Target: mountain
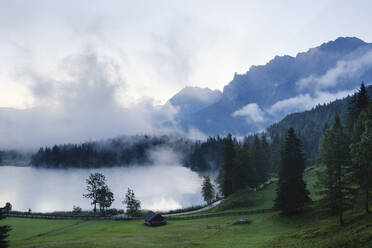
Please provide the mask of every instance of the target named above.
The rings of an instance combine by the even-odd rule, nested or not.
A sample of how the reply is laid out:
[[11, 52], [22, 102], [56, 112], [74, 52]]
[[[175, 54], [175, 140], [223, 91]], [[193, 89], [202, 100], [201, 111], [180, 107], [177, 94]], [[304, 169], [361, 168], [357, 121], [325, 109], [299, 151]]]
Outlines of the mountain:
[[187, 116], [203, 109], [204, 108], [213, 104], [220, 100], [222, 96], [222, 92], [218, 90], [212, 90], [208, 88], [192, 87], [185, 87], [179, 92], [167, 101], [171, 104], [179, 109], [178, 113], [181, 116]]
[[236, 135], [244, 135], [258, 131], [271, 124], [281, 119], [287, 114], [307, 110], [316, 105], [342, 98], [353, 93], [363, 80], [367, 84], [372, 81], [372, 45], [354, 37], [340, 37], [333, 41], [328, 42], [304, 52], [298, 54], [294, 57], [288, 55], [275, 57], [265, 65], [253, 66], [243, 75], [235, 73], [232, 81], [224, 87], [223, 92], [219, 100], [209, 105], [204, 104], [197, 107], [199, 103], [192, 98], [183, 98], [182, 106], [194, 106], [195, 111], [180, 111], [179, 121], [184, 129], [196, 128], [208, 135], [222, 135], [230, 132]]
[[[336, 112], [340, 115], [342, 121], [345, 123], [346, 119], [347, 111], [351, 97], [351, 95], [343, 99], [337, 100], [327, 104], [318, 105], [310, 110], [302, 112], [290, 114], [280, 121], [266, 128], [265, 132], [274, 143], [285, 139], [289, 128], [294, 128], [297, 135], [300, 139], [302, 143], [304, 151], [306, 154], [308, 165], [313, 165], [315, 164], [318, 153], [319, 144], [325, 125], [331, 126]], [[370, 99], [372, 99], [372, 85], [366, 87], [366, 89]]]

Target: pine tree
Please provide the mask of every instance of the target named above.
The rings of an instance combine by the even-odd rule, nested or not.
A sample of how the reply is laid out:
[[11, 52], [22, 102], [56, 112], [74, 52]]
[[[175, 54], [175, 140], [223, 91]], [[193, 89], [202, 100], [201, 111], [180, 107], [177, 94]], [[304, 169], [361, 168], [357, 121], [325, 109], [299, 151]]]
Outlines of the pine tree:
[[361, 140], [361, 136], [364, 131], [365, 127], [365, 122], [367, 118], [367, 111], [365, 110], [363, 110], [359, 115], [355, 122], [353, 126], [353, 129], [350, 137], [352, 142], [355, 143], [359, 142]]
[[263, 183], [267, 180], [268, 174], [269, 161], [267, 155], [264, 150], [262, 144], [257, 134], [256, 136], [255, 134], [253, 142], [250, 149], [250, 153], [251, 163], [254, 168], [256, 172], [256, 175], [257, 183], [256, 187]]
[[[5, 226], [0, 226], [0, 248], [4, 248], [8, 247], [9, 243], [8, 239], [7, 241], [8, 233], [11, 229], [12, 228], [8, 225], [3, 225]], [[5, 218], [5, 210], [2, 208], [0, 208], [0, 221]]]
[[264, 159], [264, 167], [266, 178], [267, 178], [269, 174], [272, 169], [271, 158], [271, 151], [270, 146], [267, 140], [266, 135], [267, 134], [262, 134], [261, 139], [261, 143], [264, 154], [265, 154]]
[[351, 174], [351, 161], [349, 147], [349, 140], [343, 129], [339, 115], [336, 113], [332, 127], [326, 131], [322, 140], [320, 155], [320, 161], [325, 167], [323, 173], [319, 174], [319, 186], [323, 189], [318, 192], [323, 196], [322, 203], [335, 214], [338, 214], [341, 226], [344, 223], [343, 218], [343, 213], [346, 209], [351, 207], [353, 203], [352, 198], [353, 194], [353, 190], [351, 186], [352, 181]]
[[283, 147], [282, 149], [281, 156], [279, 172], [279, 178], [277, 186], [277, 196], [275, 200], [275, 208], [281, 210], [285, 214], [291, 214], [297, 212], [300, 208], [304, 206], [306, 202], [310, 201], [309, 194], [306, 188], [306, 185], [303, 179], [303, 174], [305, 167], [305, 161], [301, 146], [301, 142], [296, 136], [293, 128], [290, 128]]
[[369, 194], [369, 189], [372, 185], [372, 124], [372, 103], [368, 109], [368, 113], [366, 116], [364, 123], [364, 131], [361, 136], [360, 141], [351, 145], [351, 149], [352, 159], [354, 164], [353, 169], [354, 179], [360, 188], [364, 191], [365, 195], [365, 209], [367, 213], [371, 213], [368, 206]]
[[224, 141], [222, 152], [222, 163], [217, 180], [219, 185], [219, 188], [224, 197], [226, 197], [233, 193], [232, 183], [234, 160], [235, 155], [234, 144], [231, 133], [230, 135], [229, 133], [225, 139], [224, 137], [223, 143]]
[[248, 144], [243, 144], [243, 147], [237, 149], [236, 154], [234, 159], [234, 163], [233, 180], [232, 179], [233, 187], [233, 191], [235, 192], [241, 189], [247, 188], [248, 187], [252, 187], [252, 188], [257, 186], [257, 183], [256, 172], [251, 163]]
[[212, 184], [209, 176], [204, 176], [204, 178], [202, 186], [202, 193], [204, 200], [208, 203], [206, 204], [211, 204], [213, 200], [215, 195], [214, 193], [214, 189], [213, 184]]
[[272, 172], [278, 172], [280, 165], [280, 151], [284, 141], [282, 140], [277, 136], [275, 136], [272, 142], [270, 147], [271, 151], [270, 152], [271, 160], [270, 165], [271, 163], [271, 168]]
[[356, 104], [357, 107], [360, 112], [363, 110], [368, 108], [369, 98], [363, 81], [359, 90], [357, 99]]
[[346, 127], [347, 133], [352, 134], [354, 129], [354, 125], [356, 122], [359, 116], [362, 111], [367, 109], [368, 105], [369, 99], [364, 83], [363, 81], [359, 90], [356, 94], [354, 94], [349, 104], [347, 112]]

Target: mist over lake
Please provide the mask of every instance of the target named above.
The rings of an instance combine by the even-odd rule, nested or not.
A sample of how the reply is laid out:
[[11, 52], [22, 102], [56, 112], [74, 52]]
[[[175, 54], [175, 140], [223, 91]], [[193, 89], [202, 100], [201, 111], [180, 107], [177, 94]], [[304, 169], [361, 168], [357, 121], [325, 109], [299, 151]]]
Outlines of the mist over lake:
[[98, 172], [103, 173], [106, 177], [108, 185], [114, 194], [115, 200], [111, 208], [124, 209], [122, 202], [128, 187], [134, 190], [136, 196], [141, 202], [143, 209], [162, 210], [168, 210], [202, 204], [203, 200], [200, 192], [202, 180], [201, 176], [187, 168], [176, 165], [153, 165], [151, 166], [139, 166], [93, 169], [45, 169], [29, 167], [0, 166], [0, 205], [2, 206], [7, 202], [11, 202], [14, 210], [25, 211], [31, 208], [33, 212], [71, 211], [74, 205], [79, 206], [85, 210], [92, 209], [89, 199], [86, 199], [82, 196], [86, 188], [86, 180], [90, 173]]

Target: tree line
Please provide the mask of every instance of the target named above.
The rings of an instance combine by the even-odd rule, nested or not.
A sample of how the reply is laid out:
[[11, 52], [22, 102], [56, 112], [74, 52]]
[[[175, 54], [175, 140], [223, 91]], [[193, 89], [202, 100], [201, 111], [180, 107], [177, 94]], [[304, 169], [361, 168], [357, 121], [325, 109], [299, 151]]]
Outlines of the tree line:
[[348, 209], [352, 208], [359, 193], [364, 192], [365, 211], [369, 214], [370, 212], [368, 205], [372, 176], [372, 102], [369, 98], [363, 82], [358, 93], [354, 94], [348, 106], [346, 119], [344, 125], [341, 121], [340, 117], [337, 113], [331, 126], [325, 125], [320, 147], [320, 163], [323, 169], [319, 174], [319, 185], [321, 189], [318, 193], [323, 196], [321, 203], [332, 213], [338, 215], [340, 224], [344, 224], [343, 213]]
[[[64, 168], [68, 167], [77, 168], [93, 168], [104, 167], [138, 165], [152, 164], [151, 152], [160, 148], [170, 149], [175, 152], [187, 156], [192, 148], [191, 141], [185, 138], [166, 135], [159, 136], [137, 135], [138, 136], [117, 138], [99, 142], [87, 142], [80, 144], [73, 144], [55, 145], [52, 147], [42, 147], [31, 157], [31, 164], [36, 167], [45, 167]], [[184, 164], [182, 156], [180, 161]]]
[[[353, 118], [349, 119], [349, 105], [352, 105], [355, 100], [355, 95], [349, 96], [343, 99], [336, 100], [330, 103], [319, 104], [310, 110], [298, 113], [295, 113], [288, 115], [282, 120], [266, 128], [266, 134], [277, 147], [279, 147], [281, 142], [285, 139], [289, 128], [294, 128], [297, 136], [302, 141], [303, 151], [306, 155], [306, 166], [310, 166], [316, 164], [319, 156], [319, 149], [325, 126], [327, 125], [331, 125], [334, 119], [335, 113], [338, 113], [342, 123], [350, 127], [353, 122]], [[372, 86], [364, 87], [368, 96], [372, 97]], [[278, 159], [277, 159], [275, 164], [279, 164]], [[349, 125], [345, 123], [349, 121]]]
[[[363, 82], [359, 91], [350, 98], [343, 123], [339, 114], [335, 113], [330, 127], [326, 122], [323, 128], [322, 135], [320, 139], [319, 154], [317, 161], [321, 168], [318, 174], [317, 193], [321, 196], [320, 205], [323, 209], [327, 209], [330, 213], [338, 215], [340, 224], [344, 224], [343, 213], [348, 209], [352, 208], [358, 195], [362, 192], [364, 196], [365, 213], [371, 213], [368, 205], [372, 180], [372, 103]], [[286, 133], [285, 139], [278, 142], [278, 147], [272, 139], [270, 145], [264, 134], [253, 136], [253, 140], [247, 137], [243, 142], [239, 142], [230, 134], [223, 138], [222, 157], [221, 165], [217, 181], [221, 193], [226, 197], [239, 190], [246, 187], [256, 188], [267, 180], [270, 173], [277, 172], [278, 178], [274, 208], [280, 210], [287, 215], [294, 214], [302, 210], [305, 205], [311, 201], [303, 175], [306, 163], [306, 155], [303, 151], [305, 147], [293, 128], [289, 128]], [[278, 152], [274, 155], [279, 157], [277, 166], [272, 164], [273, 151]], [[203, 189], [203, 195], [207, 195], [208, 190]], [[207, 185], [205, 181], [203, 186]]]
[[[163, 148], [168, 149], [180, 155], [180, 164], [194, 171], [201, 172], [219, 170], [222, 160], [222, 152], [224, 144], [224, 139], [219, 136], [213, 137], [209, 137], [204, 141], [195, 141], [180, 137], [174, 137], [165, 135], [161, 136], [149, 136], [145, 135], [123, 138], [119, 138], [98, 142], [87, 142], [80, 144], [71, 144], [55, 145], [51, 147], [41, 147], [31, 158], [31, 164], [35, 167], [68, 168], [93, 168], [152, 164], [151, 152], [157, 149]], [[275, 160], [278, 159], [277, 153], [279, 142], [269, 142], [265, 140], [265, 149], [269, 149], [272, 155], [269, 159], [271, 164], [275, 164]], [[248, 136], [244, 138], [246, 144], [254, 142], [255, 136]]]
[[247, 137], [241, 142], [239, 142], [229, 134], [223, 140], [222, 155], [222, 159], [217, 181], [220, 192], [226, 197], [239, 190], [247, 187], [256, 188], [268, 179], [272, 170], [270, 146], [265, 135], [255, 135], [251, 144]]

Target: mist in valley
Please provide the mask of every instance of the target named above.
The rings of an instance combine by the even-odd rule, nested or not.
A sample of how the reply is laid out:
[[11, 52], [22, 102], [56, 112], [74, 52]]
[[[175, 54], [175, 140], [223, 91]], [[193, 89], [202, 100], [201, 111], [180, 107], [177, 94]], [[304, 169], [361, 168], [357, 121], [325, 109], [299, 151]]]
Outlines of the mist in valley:
[[7, 202], [11, 202], [14, 210], [26, 211], [30, 208], [34, 212], [72, 211], [73, 205], [78, 206], [85, 210], [91, 210], [90, 200], [83, 197], [86, 187], [86, 180], [90, 173], [100, 172], [106, 176], [108, 186], [114, 194], [115, 200], [111, 207], [119, 209], [125, 208], [122, 202], [128, 187], [134, 190], [137, 199], [141, 200], [141, 207], [144, 209], [159, 210], [169, 210], [176, 209], [203, 204], [203, 200], [201, 194], [202, 177], [197, 173], [192, 171], [188, 168], [181, 166], [179, 161], [180, 155], [175, 153], [168, 149], [160, 148], [149, 152], [149, 156], [152, 162], [150, 165], [132, 165], [128, 167], [118, 167], [93, 169], [60, 169], [25, 167], [9, 166], [0, 166], [0, 205], [4, 205]]
[[112, 206], [114, 208], [121, 209], [125, 208], [122, 202], [128, 187], [134, 190], [137, 198], [141, 201], [143, 209], [162, 210], [168, 210], [202, 204], [203, 203], [200, 191], [202, 179], [198, 174], [184, 167], [176, 165], [155, 165], [151, 166], [140, 166], [94, 169], [39, 169], [28, 167], [0, 166], [0, 188], [7, 190], [2, 190], [0, 196], [0, 205], [4, 206], [6, 202], [11, 202], [14, 210], [26, 211], [30, 208], [34, 212], [72, 211], [73, 206], [79, 206], [84, 210], [91, 210], [90, 200], [82, 197], [85, 192], [86, 185], [85, 181], [88, 177], [90, 173], [98, 172], [102, 173], [106, 176], [108, 185], [114, 194], [115, 200]]

